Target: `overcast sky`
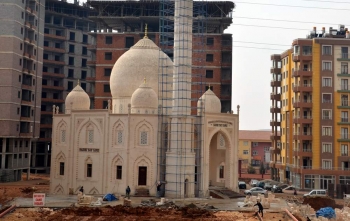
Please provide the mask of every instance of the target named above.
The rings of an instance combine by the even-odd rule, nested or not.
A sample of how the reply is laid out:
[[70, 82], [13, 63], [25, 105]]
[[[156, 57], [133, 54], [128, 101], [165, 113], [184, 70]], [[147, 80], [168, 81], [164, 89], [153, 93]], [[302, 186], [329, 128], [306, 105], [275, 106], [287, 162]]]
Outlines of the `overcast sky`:
[[[319, 30], [326, 26], [326, 32], [329, 27], [338, 27], [339, 24], [344, 24], [350, 28], [350, 18], [347, 12], [350, 12], [350, 0], [243, 0], [235, 1], [236, 7], [233, 14], [233, 24], [224, 32], [232, 33], [233, 41], [232, 100], [232, 108], [236, 114], [236, 106], [240, 104], [240, 129], [248, 130], [263, 129], [270, 129], [269, 123], [271, 118], [270, 109], [271, 104], [270, 97], [271, 90], [270, 83], [271, 78], [270, 69], [271, 66], [270, 55], [275, 53], [279, 54], [288, 49], [291, 45], [293, 39], [300, 38], [304, 38], [314, 26]], [[74, 0], [68, 0], [70, 3]]]

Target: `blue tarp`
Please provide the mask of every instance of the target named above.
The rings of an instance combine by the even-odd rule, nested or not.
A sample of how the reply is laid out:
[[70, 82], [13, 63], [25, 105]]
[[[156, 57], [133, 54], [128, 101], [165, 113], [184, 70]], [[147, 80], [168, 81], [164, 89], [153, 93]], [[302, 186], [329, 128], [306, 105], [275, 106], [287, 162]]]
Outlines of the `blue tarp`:
[[316, 212], [316, 217], [318, 218], [319, 216], [324, 217], [329, 219], [334, 218], [336, 217], [335, 210], [333, 208], [329, 207], [324, 207], [326, 208], [322, 208]]
[[104, 201], [114, 201], [119, 199], [115, 197], [114, 194], [106, 194], [103, 198]]

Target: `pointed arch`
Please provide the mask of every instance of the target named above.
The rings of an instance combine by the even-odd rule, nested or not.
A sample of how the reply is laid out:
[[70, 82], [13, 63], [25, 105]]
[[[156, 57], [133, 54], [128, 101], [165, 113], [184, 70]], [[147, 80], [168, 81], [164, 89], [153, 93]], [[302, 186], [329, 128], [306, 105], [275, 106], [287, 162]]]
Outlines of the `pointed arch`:
[[133, 185], [136, 186], [138, 185], [139, 168], [140, 166], [147, 167], [147, 184], [145, 185], [149, 186], [154, 182], [153, 179], [153, 164], [149, 157], [148, 157], [144, 154], [140, 156], [134, 161], [133, 172]]
[[60, 185], [62, 184], [58, 184], [54, 189], [54, 194], [61, 195], [65, 194], [64, 193], [64, 188]]
[[[123, 176], [123, 167], [124, 161], [122, 157], [118, 154], [112, 159], [111, 167], [112, 169], [110, 180], [111, 181], [112, 181], [116, 179], [117, 171], [117, 166], [122, 166], [122, 170], [121, 172]], [[123, 179], [122, 177], [121, 179]]]
[[93, 176], [94, 167], [92, 158], [89, 156], [87, 156], [84, 161], [84, 173], [85, 173], [84, 177], [87, 178], [92, 178]]
[[99, 192], [96, 187], [94, 187], [89, 191], [89, 194], [95, 195], [100, 193]]
[[125, 124], [119, 119], [113, 124], [112, 129], [112, 146], [124, 146], [125, 142]]
[[65, 154], [61, 151], [56, 155], [54, 163], [54, 174], [56, 178], [63, 178], [64, 174], [65, 174], [66, 160]]
[[[91, 141], [96, 144], [96, 142], [95, 141], [98, 136], [100, 139], [102, 132], [100, 126], [98, 126], [98, 124], [89, 118], [87, 121], [80, 125], [82, 126], [78, 127], [77, 147], [79, 148], [82, 144], [81, 143], [80, 144], [81, 140], [82, 133], [86, 133], [86, 137], [85, 142], [87, 144], [91, 143]], [[89, 141], [89, 137], [90, 135], [90, 139]], [[95, 146], [98, 147], [98, 145]], [[91, 131], [93, 132], [88, 132]]]
[[55, 140], [56, 144], [65, 145], [67, 140], [67, 134], [68, 136], [67, 130], [68, 126], [67, 128], [67, 124], [62, 118], [61, 121], [57, 124], [56, 128], [55, 132], [56, 130], [56, 138]]
[[135, 144], [138, 146], [152, 146], [154, 143], [153, 137], [154, 133], [154, 130], [152, 124], [144, 119], [145, 120], [140, 121], [135, 127]]

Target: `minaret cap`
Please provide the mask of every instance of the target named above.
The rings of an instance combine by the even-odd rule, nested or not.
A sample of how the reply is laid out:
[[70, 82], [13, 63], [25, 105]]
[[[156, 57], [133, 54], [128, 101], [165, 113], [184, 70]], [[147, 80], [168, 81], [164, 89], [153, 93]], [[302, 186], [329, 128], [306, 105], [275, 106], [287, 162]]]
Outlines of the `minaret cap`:
[[145, 27], [145, 34], [144, 39], [148, 39], [147, 32], [148, 34], [148, 25], [146, 22]]

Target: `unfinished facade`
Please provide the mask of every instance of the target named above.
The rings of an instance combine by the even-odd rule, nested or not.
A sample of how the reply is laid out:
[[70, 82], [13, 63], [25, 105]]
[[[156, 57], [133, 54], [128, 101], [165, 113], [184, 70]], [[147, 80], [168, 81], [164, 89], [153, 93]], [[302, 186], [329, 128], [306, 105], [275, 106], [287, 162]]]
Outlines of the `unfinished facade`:
[[30, 160], [30, 154], [33, 143], [39, 136], [39, 128], [41, 93], [43, 42], [45, 0], [0, 0], [0, 74], [1, 78], [0, 89], [0, 123], [1, 127], [0, 134], [0, 182], [16, 181], [21, 180], [21, 176], [23, 171], [29, 172]]

